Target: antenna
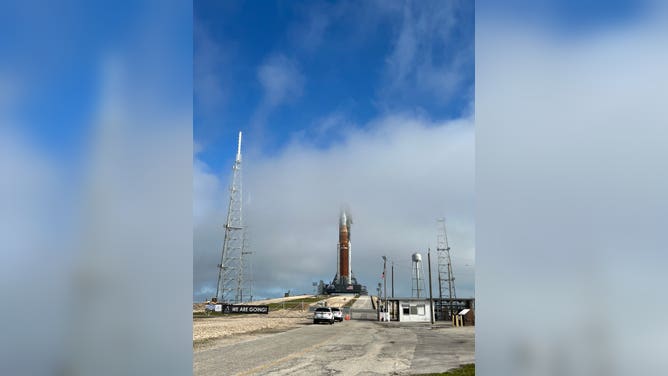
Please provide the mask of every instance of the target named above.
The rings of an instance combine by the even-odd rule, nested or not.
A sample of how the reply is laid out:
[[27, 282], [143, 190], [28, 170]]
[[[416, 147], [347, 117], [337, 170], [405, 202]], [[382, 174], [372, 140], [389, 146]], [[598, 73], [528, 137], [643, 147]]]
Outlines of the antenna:
[[[251, 278], [244, 278], [244, 257], [251, 253], [244, 249], [246, 241], [245, 236], [245, 229], [242, 214], [242, 188], [241, 165], [241, 141], [242, 133], [239, 132], [238, 146], [236, 158], [233, 168], [233, 177], [230, 192], [227, 218], [225, 226], [225, 233], [221, 261], [218, 265], [219, 270], [216, 295], [219, 302], [230, 303], [238, 303], [244, 300], [243, 289], [245, 282], [252, 282]], [[252, 289], [248, 295], [252, 296]]]
[[241, 161], [241, 147], [242, 137], [242, 133], [240, 130], [238, 138], [238, 149], [236, 157], [236, 161], [239, 162]]

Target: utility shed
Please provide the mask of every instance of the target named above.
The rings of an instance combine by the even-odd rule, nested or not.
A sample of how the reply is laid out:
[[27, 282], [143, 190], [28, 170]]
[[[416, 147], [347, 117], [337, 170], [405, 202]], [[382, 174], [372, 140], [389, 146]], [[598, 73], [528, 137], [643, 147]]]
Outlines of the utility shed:
[[403, 322], [431, 322], [431, 307], [429, 299], [415, 298], [389, 298], [388, 302], [391, 320]]
[[462, 325], [467, 326], [471, 326], [475, 325], [475, 318], [474, 311], [471, 309], [464, 309], [459, 312], [458, 315], [462, 317]]

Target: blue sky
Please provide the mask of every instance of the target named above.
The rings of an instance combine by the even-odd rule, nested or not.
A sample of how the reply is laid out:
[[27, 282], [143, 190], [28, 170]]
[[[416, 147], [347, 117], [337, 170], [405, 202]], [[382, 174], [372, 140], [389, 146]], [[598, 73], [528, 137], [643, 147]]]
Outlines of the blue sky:
[[474, 43], [474, 1], [360, 2], [346, 1], [272, 2], [196, 2], [194, 9], [194, 280], [193, 293], [196, 301], [213, 296], [223, 237], [222, 224], [226, 216], [229, 181], [238, 131], [244, 131], [244, 214], [254, 255], [255, 297], [278, 296], [287, 291], [310, 292], [312, 280], [330, 282], [334, 272], [338, 213], [341, 204], [349, 206], [355, 218], [352, 273], [372, 291], [380, 275], [379, 264], [381, 254], [396, 262], [397, 294], [410, 295], [410, 255], [416, 251], [425, 252], [436, 243], [436, 218], [448, 217], [461, 297], [474, 295], [473, 153]]
[[[237, 130], [243, 130], [264, 154], [274, 154], [295, 137], [305, 137], [324, 149], [340, 141], [340, 127], [365, 127], [370, 120], [384, 113], [406, 112], [437, 120], [457, 118], [472, 110], [474, 67], [473, 63], [474, 11], [472, 1], [403, 3], [365, 2], [261, 2], [233, 2], [199, 1], [195, 4], [194, 138], [201, 150], [199, 158], [215, 170], [229, 166]], [[267, 74], [265, 81], [260, 78], [264, 67]], [[283, 74], [284, 82], [277, 76]]]

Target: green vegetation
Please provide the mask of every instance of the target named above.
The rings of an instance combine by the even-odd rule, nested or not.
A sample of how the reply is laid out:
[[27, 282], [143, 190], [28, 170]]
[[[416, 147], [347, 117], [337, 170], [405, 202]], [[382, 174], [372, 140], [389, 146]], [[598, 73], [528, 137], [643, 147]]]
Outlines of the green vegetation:
[[[312, 297], [304, 298], [288, 301], [268, 304], [270, 312], [279, 310], [283, 309], [290, 310], [308, 310], [309, 305], [325, 298], [322, 296], [316, 296]], [[193, 318], [205, 318], [227, 316], [239, 316], [236, 314], [225, 314], [218, 312], [205, 312], [199, 311], [197, 312], [193, 312]]]
[[203, 339], [193, 340], [193, 349], [198, 348], [214, 342], [217, 338], [205, 338]]
[[291, 310], [303, 310], [301, 309], [307, 310], [310, 303], [311, 304], [317, 302], [323, 299], [323, 298], [319, 296], [312, 297], [299, 299], [269, 304], [269, 308], [270, 312], [282, 309]]
[[355, 297], [354, 297], [348, 301], [347, 300], [346, 304], [342, 306], [344, 307], [352, 307], [352, 306], [359, 297], [359, 295], [355, 295]]
[[233, 316], [229, 314], [225, 314], [218, 312], [193, 312], [193, 318], [207, 318], [214, 317], [229, 316]]
[[475, 376], [475, 364], [467, 364], [460, 367], [443, 373], [439, 373], [425, 374], [420, 376]]

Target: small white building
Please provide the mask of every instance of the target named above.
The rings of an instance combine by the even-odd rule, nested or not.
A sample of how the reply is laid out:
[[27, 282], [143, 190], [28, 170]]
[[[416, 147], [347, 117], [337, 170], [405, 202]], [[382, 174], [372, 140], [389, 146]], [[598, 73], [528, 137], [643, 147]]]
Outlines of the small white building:
[[431, 322], [432, 312], [431, 305], [429, 299], [417, 298], [388, 298], [388, 304], [389, 308], [390, 320], [404, 322]]

